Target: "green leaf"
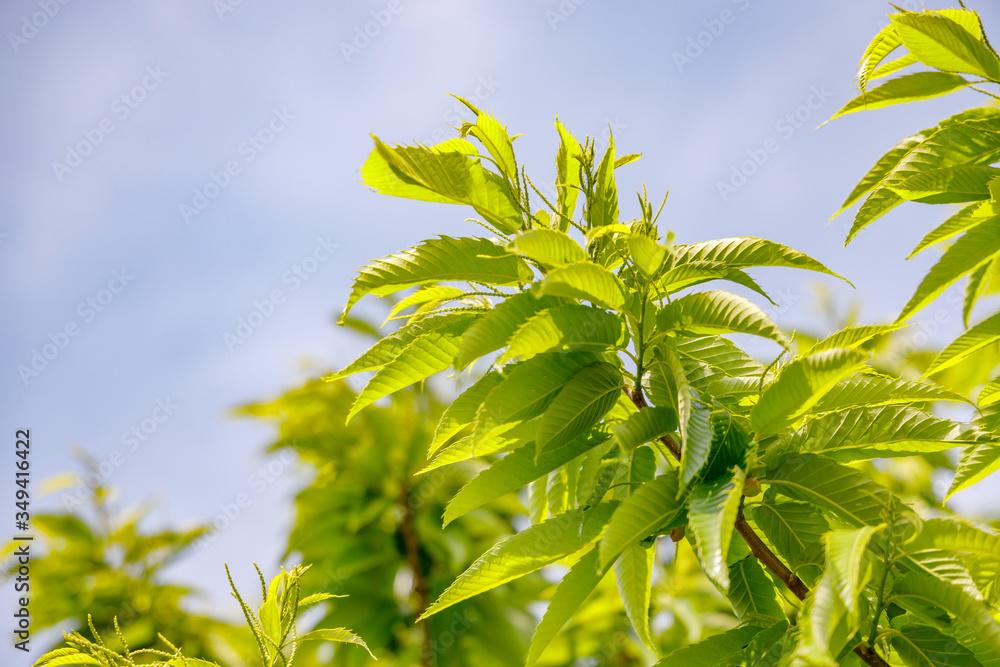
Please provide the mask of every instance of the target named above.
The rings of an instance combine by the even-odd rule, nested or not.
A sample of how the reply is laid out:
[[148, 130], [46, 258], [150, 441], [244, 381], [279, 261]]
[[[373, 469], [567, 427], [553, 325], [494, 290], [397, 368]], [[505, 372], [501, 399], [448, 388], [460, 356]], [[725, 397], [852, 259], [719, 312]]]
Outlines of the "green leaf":
[[655, 477], [657, 464], [656, 461], [656, 455], [652, 448], [646, 445], [637, 447], [632, 453], [629, 471], [629, 482], [633, 485], [639, 485], [651, 481]]
[[662, 436], [676, 431], [678, 426], [677, 413], [672, 408], [664, 406], [643, 409], [630, 416], [627, 420], [617, 425], [613, 429], [615, 439], [621, 447], [623, 451], [630, 452], [644, 443], [656, 440]]
[[512, 233], [521, 227], [523, 221], [516, 196], [503, 178], [483, 168], [478, 157], [478, 152], [472, 144], [462, 139], [453, 139], [434, 146], [391, 146], [374, 137], [375, 148], [361, 169], [363, 182], [383, 194], [424, 201], [471, 206], [491, 224], [504, 233]]
[[997, 313], [971, 328], [948, 345], [932, 362], [924, 373], [925, 377], [937, 373], [958, 363], [979, 350], [1000, 340], [1000, 313]]
[[943, 72], [918, 72], [893, 79], [874, 89], [866, 91], [849, 102], [832, 116], [831, 120], [852, 112], [880, 108], [900, 103], [933, 98], [955, 91], [968, 85], [968, 81], [960, 75]]
[[995, 215], [998, 210], [989, 202], [974, 202], [962, 208], [962, 209], [926, 235], [907, 257], [908, 260], [930, 246], [948, 240], [974, 226]]
[[911, 54], [906, 54], [897, 58], [878, 67], [868, 79], [871, 80], [881, 78], [919, 62], [917, 58]]
[[685, 433], [680, 464], [680, 469], [682, 489], [695, 479], [709, 461], [713, 443], [713, 430], [710, 418], [711, 412], [707, 406], [692, 401], [689, 417], [686, 422]]
[[491, 285], [506, 286], [530, 282], [534, 276], [531, 268], [520, 258], [509, 254], [504, 248], [485, 238], [457, 238], [443, 236], [439, 238], [427, 240], [416, 246], [396, 254], [372, 261], [360, 269], [341, 317], [346, 317], [355, 304], [366, 294], [381, 296], [421, 284], [455, 281], [473, 281]]
[[42, 656], [34, 663], [36, 667], [59, 667], [63, 665], [75, 665], [80, 664], [97, 665], [101, 665], [105, 664], [93, 657], [79, 652], [73, 648], [65, 648], [52, 651]]
[[944, 610], [971, 628], [977, 637], [988, 644], [993, 651], [1000, 652], [1000, 627], [984, 603], [959, 586], [923, 573], [911, 572], [893, 581], [892, 601], [910, 608], [912, 604], [929, 607], [934, 610]]
[[465, 334], [454, 362], [455, 368], [461, 370], [477, 359], [504, 346], [515, 332], [531, 317], [541, 311], [562, 304], [560, 299], [549, 297], [538, 298], [529, 292], [512, 295], [506, 298], [474, 323]]
[[726, 377], [742, 377], [754, 375], [760, 376], [766, 370], [760, 363], [748, 355], [730, 340], [717, 336], [705, 337], [678, 337], [674, 343], [674, 350], [684, 363], [689, 382], [703, 393], [714, 381]]
[[842, 379], [853, 373], [869, 356], [865, 351], [847, 348], [835, 348], [797, 358], [783, 368], [775, 381], [764, 390], [759, 400], [750, 413], [750, 424], [760, 437], [772, 435], [796, 421], [803, 415]]
[[600, 562], [602, 570], [611, 565], [625, 549], [659, 530], [670, 530], [684, 525], [686, 513], [684, 499], [678, 499], [679, 482], [677, 472], [673, 470], [659, 476], [654, 480], [639, 487], [633, 494], [623, 501], [614, 514], [600, 543]]
[[997, 263], [997, 258], [981, 265], [969, 275], [964, 292], [963, 299], [962, 321], [964, 326], [968, 328], [971, 315], [976, 303], [983, 293], [987, 286], [987, 275]]
[[784, 347], [788, 347], [788, 341], [778, 328], [763, 311], [745, 298], [723, 291], [711, 291], [688, 294], [672, 301], [661, 308], [657, 314], [657, 331], [662, 332], [681, 330], [694, 334], [708, 334], [741, 333], [764, 337], [776, 342]]
[[578, 142], [565, 126], [557, 119], [555, 124], [560, 137], [560, 146], [558, 150], [556, 159], [557, 169], [557, 196], [560, 215], [558, 229], [563, 232], [569, 229], [571, 220], [575, 214], [576, 203], [579, 192], [578, 187], [580, 183], [580, 163], [577, 158], [581, 155], [581, 149]]
[[618, 589], [628, 617], [640, 640], [652, 651], [657, 652], [656, 645], [650, 635], [649, 626], [649, 611], [651, 599], [651, 576], [655, 553], [653, 546], [640, 543], [634, 543], [627, 547], [614, 564]]
[[[457, 603], [530, 573], [579, 551], [600, 537], [600, 529], [606, 522], [614, 507], [612, 503], [603, 503], [588, 510], [574, 509], [523, 530], [497, 544], [479, 558], [448, 587], [435, 602], [428, 607], [417, 621], [422, 620]], [[589, 520], [592, 530], [584, 530], [584, 524]]]
[[589, 256], [584, 248], [566, 234], [558, 231], [543, 228], [532, 230], [517, 236], [511, 244], [510, 249], [545, 265], [558, 267], [587, 261]]
[[956, 474], [945, 498], [946, 500], [955, 494], [981, 481], [994, 472], [1000, 469], [1000, 443], [992, 442], [984, 442], [968, 448], [958, 464]]
[[609, 363], [599, 362], [585, 367], [578, 372], [569, 383], [555, 398], [542, 417], [537, 434], [537, 444], [540, 452], [556, 448], [572, 440], [592, 427], [614, 406], [623, 389], [623, 380], [617, 368]]
[[745, 420], [736, 419], [731, 413], [724, 411], [716, 411], [712, 416], [709, 427], [710, 431], [711, 447], [705, 464], [701, 471], [703, 479], [711, 479], [728, 473], [735, 464], [745, 470], [751, 447], [751, 438], [742, 424]]
[[[918, 61], [917, 57], [912, 54], [907, 54], [887, 63], [880, 65], [889, 54], [902, 44], [896, 31], [896, 26], [890, 23], [879, 32], [870, 44], [860, 62], [857, 75], [860, 89], [864, 91], [869, 80], [881, 77], [894, 72]], [[982, 25], [976, 12], [954, 9], [945, 9], [928, 12], [944, 16], [955, 22], [979, 40], [983, 40]]]
[[570, 462], [607, 440], [607, 436], [596, 435], [592, 437], [580, 437], [558, 448], [546, 452], [536, 458], [535, 448], [529, 444], [512, 452], [495, 462], [460, 489], [445, 508], [443, 522], [445, 526], [455, 519], [510, 492], [514, 491]]
[[1000, 215], [988, 220], [969, 230], [946, 250], [940, 259], [924, 278], [896, 321], [903, 321], [938, 297], [943, 291], [961, 277], [973, 271], [980, 265], [990, 260], [1000, 249]]
[[760, 625], [751, 624], [741, 626], [717, 635], [712, 636], [700, 642], [683, 647], [672, 652], [654, 665], [654, 667], [718, 667], [728, 659], [733, 657], [748, 645], [751, 641], [762, 629]]
[[417, 313], [444, 303], [460, 299], [466, 294], [465, 290], [452, 286], [442, 286], [430, 284], [422, 287], [396, 304], [390, 312], [386, 319], [386, 323], [395, 318], [402, 310], [414, 306], [418, 306]]
[[458, 349], [462, 335], [471, 323], [471, 319], [464, 318], [419, 336], [400, 352], [392, 361], [380, 368], [358, 396], [351, 408], [347, 417], [348, 422], [361, 410], [376, 401], [405, 387], [427, 378], [451, 366], [452, 361]]
[[878, 187], [888, 175], [912, 149], [924, 141], [933, 132], [934, 127], [906, 138], [881, 157], [858, 183], [838, 210], [831, 216], [831, 220], [858, 201], [862, 197]]
[[698, 393], [689, 383], [685, 369], [680, 361], [668, 347], [662, 350], [664, 362], [671, 375], [675, 389], [679, 431], [681, 438], [681, 450], [680, 471], [682, 491], [694, 479], [707, 462], [712, 442], [712, 430], [710, 422], [710, 409], [701, 403]]
[[885, 377], [877, 375], [859, 375], [840, 381], [822, 397], [811, 410], [811, 414], [819, 414], [861, 407], [872, 407], [886, 405], [902, 405], [935, 401], [968, 402], [965, 397], [934, 385], [922, 382]]
[[727, 596], [740, 620], [759, 619], [767, 616], [777, 620], [784, 619], [784, 613], [778, 600], [776, 587], [753, 555], [747, 556], [733, 564], [729, 569], [730, 584]]
[[586, 218], [589, 228], [618, 224], [618, 198], [617, 189], [614, 177], [615, 153], [615, 148], [613, 136], [609, 136], [608, 145], [597, 172], [594, 185], [594, 196], [586, 213]]
[[519, 182], [518, 167], [513, 148], [512, 141], [505, 127], [501, 124], [490, 114], [479, 109], [462, 97], [453, 96], [477, 115], [476, 124], [463, 123], [460, 132], [462, 138], [471, 135], [480, 141], [493, 158], [501, 172], [510, 182], [515, 184]]
[[891, 23], [879, 31], [867, 47], [858, 66], [857, 77], [859, 88], [864, 91], [873, 73], [889, 54], [902, 45]]
[[323, 628], [310, 631], [288, 642], [287, 644], [298, 643], [311, 640], [319, 640], [353, 644], [364, 648], [374, 659], [374, 656], [362, 638], [344, 628]]
[[832, 578], [828, 575], [823, 575], [807, 597], [798, 617], [800, 633], [791, 665], [821, 665], [835, 667], [838, 663], [835, 657], [849, 637], [854, 634], [855, 629], [845, 625], [847, 613], [832, 584]]
[[746, 474], [736, 465], [731, 478], [720, 478], [711, 482], [703, 482], [694, 486], [691, 492], [688, 510], [688, 521], [695, 549], [705, 574], [721, 589], [727, 591], [730, 585], [727, 556], [742, 495]]
[[809, 422], [801, 428], [772, 446], [775, 451], [815, 452], [844, 463], [875, 458], [907, 456], [920, 453], [937, 452], [982, 441], [984, 436], [976, 430], [947, 419], [939, 418], [908, 406], [888, 405], [874, 408], [854, 408], [825, 415]]
[[630, 153], [632, 154], [627, 154], [618, 158], [614, 162], [614, 168], [616, 169], [636, 161], [642, 157], [642, 154], [634, 153]]
[[997, 119], [1000, 110], [989, 108], [969, 110], [946, 119], [934, 127], [924, 130], [914, 138], [926, 137], [906, 152], [877, 185], [857, 213], [846, 242], [850, 242], [861, 230], [904, 201], [900, 196], [885, 187], [899, 183], [915, 175], [932, 169], [960, 165], [980, 165], [994, 163], [1000, 155], [1000, 141], [992, 130], [998, 126]]
[[872, 536], [884, 528], [884, 524], [876, 526], [866, 526], [851, 530], [833, 530], [826, 533], [823, 537], [826, 549], [826, 577], [830, 578], [830, 582], [851, 617], [857, 622], [860, 614], [858, 599], [867, 583], [869, 572], [863, 565], [863, 560]]
[[321, 602], [329, 599], [342, 598], [347, 597], [347, 595], [339, 595], [328, 593], [316, 593], [300, 599], [297, 606], [300, 608]]
[[775, 470], [769, 472], [761, 481], [769, 484], [786, 497], [810, 504], [826, 514], [832, 514], [854, 527], [876, 526], [882, 523], [882, 512], [892, 509], [893, 501], [889, 491], [874, 482], [861, 472], [838, 463], [830, 459], [810, 454], [791, 453]]
[[491, 454], [508, 452], [523, 446], [533, 439], [538, 426], [538, 418], [516, 422], [503, 429], [498, 429], [477, 439], [475, 434], [464, 437], [440, 450], [432, 461], [416, 474], [424, 474], [438, 468], [462, 461]]
[[941, 665], [948, 665], [958, 667], [983, 667], [974, 654], [951, 637], [930, 626], [917, 623], [905, 616], [899, 616], [891, 620], [891, 626], [897, 631], [890, 636], [893, 648], [907, 667], [937, 667]]
[[748, 513], [750, 517], [793, 570], [797, 569], [806, 561], [805, 552], [821, 542], [822, 535], [830, 528], [825, 519], [808, 503], [774, 502], [766, 494], [764, 501], [749, 508]]
[[982, 408], [992, 405], [1000, 400], [1000, 378], [994, 378], [981, 389], [977, 397], [977, 405]]
[[557, 587], [542, 618], [533, 635], [526, 660], [526, 667], [532, 667], [551, 641], [603, 579], [605, 572], [597, 569], [597, 550], [595, 547], [575, 563]]
[[786, 620], [765, 625], [764, 629], [754, 636], [747, 646], [725, 662], [719, 664], [719, 667], [777, 667], [786, 649], [790, 647], [795, 633], [789, 631], [789, 625]]
[[500, 357], [499, 362], [515, 358], [528, 359], [533, 356], [553, 349], [564, 352], [572, 350], [596, 351], [607, 350], [625, 342], [620, 318], [602, 309], [576, 304], [569, 304], [541, 311], [528, 319], [509, 340], [506, 352]]
[[621, 310], [625, 302], [625, 287], [615, 275], [603, 267], [589, 263], [580, 263], [557, 268], [547, 274], [537, 286], [537, 294], [569, 297], [587, 301], [614, 310]]
[[651, 239], [641, 236], [634, 235], [627, 237], [626, 242], [630, 253], [635, 264], [648, 279], [655, 279], [659, 274], [669, 253], [668, 248]]
[[957, 639], [960, 645], [964, 647], [974, 654], [976, 659], [984, 667], [1000, 667], [1000, 655], [985, 642], [977, 637], [967, 625], [961, 623], [957, 623], [947, 628], [941, 627], [940, 629], [951, 637]]
[[538, 355], [514, 367], [504, 379], [486, 398], [480, 418], [483, 423], [477, 423], [477, 430], [482, 431], [486, 426], [500, 425], [541, 415], [546, 410], [560, 390], [583, 368], [599, 360], [594, 354], [583, 352], [547, 353]]
[[500, 374], [491, 370], [461, 394], [446, 408], [439, 421], [427, 452], [428, 457], [433, 456], [450, 438], [475, 421], [478, 411], [491, 391], [505, 379]]
[[839, 277], [819, 262], [802, 253], [771, 241], [750, 237], [736, 237], [684, 245], [673, 245], [675, 258], [674, 266], [699, 261], [717, 262], [736, 268], [765, 267], [780, 267], [795, 268], [820, 272]]
[[372, 347], [342, 370], [324, 378], [327, 381], [332, 382], [360, 372], [376, 371], [396, 358], [400, 353], [404, 349], [420, 336], [441, 328], [451, 327], [458, 322], [466, 322], [476, 316], [467, 313], [452, 313], [419, 320], [405, 326], [401, 329], [386, 336], [377, 341]]
[[955, 519], [933, 518], [924, 520], [916, 537], [903, 547], [906, 553], [915, 554], [923, 551], [942, 550], [980, 555], [1000, 560], [1000, 536], [985, 531]]
[[884, 325], [874, 325], [850, 326], [840, 330], [818, 341], [808, 349], [808, 354], [836, 348], [853, 348], [862, 347], [866, 343], [877, 337], [899, 330], [905, 326], [900, 324]]
[[973, 34], [948, 17], [931, 13], [903, 12], [889, 16], [900, 40], [906, 48], [924, 64], [935, 69], [972, 74], [996, 81], [1000, 78], [1000, 64], [995, 53]]
[[904, 199], [926, 203], [957, 203], [990, 199], [989, 183], [1000, 175], [1000, 169], [976, 165], [960, 165], [927, 170], [895, 183], [886, 186]]
[[759, 294], [773, 303], [768, 294], [747, 274], [741, 270], [719, 262], [702, 262], [698, 261], [679, 265], [663, 272], [658, 281], [660, 288], [665, 292], [671, 294], [692, 286], [705, 283], [714, 280], [725, 280], [745, 287]]

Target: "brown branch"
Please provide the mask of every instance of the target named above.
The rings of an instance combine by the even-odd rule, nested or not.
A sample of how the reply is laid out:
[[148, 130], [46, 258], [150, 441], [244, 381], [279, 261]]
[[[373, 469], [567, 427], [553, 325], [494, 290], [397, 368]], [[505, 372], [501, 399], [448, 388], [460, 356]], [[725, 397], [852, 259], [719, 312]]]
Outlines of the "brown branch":
[[[407, 562], [413, 574], [413, 589], [417, 599], [417, 608], [415, 617], [419, 619], [426, 610], [429, 604], [429, 596], [427, 579], [420, 561], [420, 543], [414, 525], [414, 509], [410, 501], [410, 487], [408, 483], [403, 483], [398, 501], [403, 513], [400, 530], [405, 545]], [[426, 620], [422, 623], [424, 647], [421, 651], [421, 666], [426, 667], [433, 667], [433, 644], [431, 634], [430, 624]]]
[[[774, 554], [754, 531], [741, 512], [736, 519], [735, 528], [748, 545], [752, 554], [780, 580], [801, 600], [805, 599], [809, 591], [808, 587]], [[854, 647], [854, 652], [871, 667], [891, 667], [873, 648], [864, 645]], [[632, 391], [625, 387], [626, 393], [639, 410], [649, 407], [639, 387]], [[659, 439], [677, 460], [681, 460], [681, 448], [671, 436], [665, 435]]]
[[736, 518], [735, 529], [743, 538], [749, 547], [751, 552], [761, 563], [775, 574], [800, 600], [804, 600], [809, 591], [808, 587], [766, 546], [746, 520], [741, 512]]

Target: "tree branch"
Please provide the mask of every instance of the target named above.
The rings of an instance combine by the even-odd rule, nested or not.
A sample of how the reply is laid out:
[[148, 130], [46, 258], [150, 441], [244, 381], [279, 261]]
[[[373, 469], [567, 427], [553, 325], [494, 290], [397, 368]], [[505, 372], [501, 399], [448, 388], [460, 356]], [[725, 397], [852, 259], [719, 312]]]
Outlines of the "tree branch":
[[[420, 542], [414, 526], [414, 510], [410, 501], [410, 485], [405, 481], [401, 487], [398, 503], [403, 512], [400, 530], [406, 550], [406, 559], [414, 577], [413, 588], [417, 598], [417, 610], [414, 618], [419, 618], [426, 610], [429, 604], [428, 582], [420, 560]], [[433, 646], [429, 622], [423, 621], [423, 648], [421, 652], [421, 666], [426, 667], [433, 667]]]
[[[769, 570], [789, 588], [800, 600], [804, 600], [809, 592], [808, 588], [764, 543], [749, 524], [741, 512], [736, 519], [735, 528], [748, 545], [752, 554]], [[872, 647], [864, 645], [854, 647], [854, 653], [872, 667], [891, 667]], [[639, 410], [649, 407], [639, 387], [632, 391], [625, 386], [626, 393]], [[668, 435], [660, 437], [660, 440], [677, 460], [681, 460], [681, 448], [673, 438]]]

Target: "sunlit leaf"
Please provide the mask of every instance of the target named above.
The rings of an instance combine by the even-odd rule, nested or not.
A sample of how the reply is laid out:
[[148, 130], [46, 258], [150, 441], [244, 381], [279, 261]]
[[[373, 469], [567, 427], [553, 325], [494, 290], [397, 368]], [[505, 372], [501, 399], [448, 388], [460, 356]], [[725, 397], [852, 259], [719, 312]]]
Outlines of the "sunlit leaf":
[[500, 286], [506, 286], [529, 282], [533, 279], [533, 270], [520, 258], [510, 254], [503, 248], [486, 238], [456, 238], [444, 236], [425, 241], [419, 245], [381, 259], [373, 260], [359, 270], [343, 313], [344, 317], [362, 297], [368, 294], [380, 296], [393, 293], [413, 286], [438, 282], [471, 281]]

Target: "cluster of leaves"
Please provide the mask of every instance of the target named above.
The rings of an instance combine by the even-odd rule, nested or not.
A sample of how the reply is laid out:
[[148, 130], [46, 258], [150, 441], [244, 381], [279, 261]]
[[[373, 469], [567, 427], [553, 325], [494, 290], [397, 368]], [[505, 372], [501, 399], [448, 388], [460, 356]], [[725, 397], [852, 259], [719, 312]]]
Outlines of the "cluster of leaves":
[[[929, 664], [993, 664], [1000, 649], [1000, 627], [993, 612], [1000, 569], [1000, 537], [950, 518], [925, 519], [855, 466], [858, 462], [993, 445], [993, 433], [934, 416], [928, 407], [939, 401], [963, 402], [964, 397], [931, 384], [885, 376], [870, 366], [867, 344], [901, 325], [850, 326], [792, 355], [789, 340], [758, 305], [730, 291], [691, 289], [711, 281], [729, 282], [745, 293], [768, 294], [745, 270], [755, 267], [787, 267], [836, 275], [804, 254], [765, 239], [739, 238], [684, 244], [660, 236], [652, 203], [641, 193], [638, 218], [621, 221], [614, 171], [638, 156], [617, 157], [613, 138], [599, 160], [591, 138], [581, 143], [558, 121], [557, 181], [548, 198], [515, 162], [512, 138], [495, 118], [469, 104], [477, 120], [461, 126], [461, 137], [433, 146], [392, 146], [379, 141], [362, 170], [365, 182], [386, 195], [472, 206], [494, 237], [435, 238], [361, 267], [344, 315], [366, 294], [385, 295], [416, 287], [393, 311], [407, 322], [335, 376], [374, 372], [348, 413], [349, 420], [372, 403], [448, 369], [464, 371], [483, 358], [484, 374], [445, 409], [430, 444], [431, 469], [483, 457], [490, 465], [457, 492], [442, 514], [446, 524], [524, 488], [532, 525], [486, 551], [422, 614], [423, 619], [557, 562], [568, 567], [533, 635], [525, 664], [544, 662], [543, 651], [611, 570], [637, 636], [656, 652], [649, 621], [651, 574], [658, 540], [665, 535], [689, 543], [704, 573], [730, 604], [741, 624], [732, 630], [668, 655], [659, 664]], [[782, 349], [772, 364], [761, 364], [726, 337], [732, 333], [762, 337]], [[532, 213], [531, 191], [546, 205]], [[465, 138], [477, 138], [486, 154]]]
[[[475, 665], [504, 667], [524, 661], [533, 618], [527, 610], [552, 587], [537, 573], [451, 607], [418, 626], [414, 622], [430, 604], [479, 554], [516, 532], [515, 523], [524, 510], [514, 497], [506, 497], [472, 511], [470, 520], [441, 531], [440, 518], [449, 499], [483, 467], [470, 459], [453, 465], [430, 465], [426, 453], [444, 408], [431, 389], [397, 392], [393, 406], [371, 406], [345, 424], [345, 418], [357, 396], [344, 381], [306, 383], [273, 401], [245, 407], [242, 413], [278, 421], [279, 435], [271, 449], [292, 448], [302, 462], [316, 469], [316, 477], [296, 496], [296, 517], [286, 549], [314, 565], [313, 585], [351, 595], [330, 604], [319, 626], [350, 624], [366, 641], [381, 662], [393, 665], [435, 664], [441, 667]], [[643, 650], [626, 636], [629, 624], [612, 585], [591, 598], [578, 626], [569, 627], [550, 654], [551, 664], [570, 665], [576, 657], [599, 654], [615, 665], [647, 665]], [[692, 571], [674, 576], [674, 588], [682, 593], [675, 599], [658, 586], [652, 593], [662, 595], [665, 607], [677, 606], [678, 621], [664, 642], [675, 648], [693, 637], [728, 627], [725, 603], [703, 594], [701, 579]], [[334, 654], [333, 664], [350, 667], [367, 664], [367, 655], [353, 651]], [[374, 329], [354, 319], [350, 324], [369, 335]]]
[[[863, 199], [846, 240], [850, 242], [860, 231], [906, 200], [929, 204], [964, 204], [961, 208], [920, 240], [908, 259], [933, 246], [945, 246], [941, 257], [925, 276], [896, 321], [903, 322], [934, 301], [959, 280], [967, 279], [961, 308], [966, 328], [979, 298], [1000, 291], [1000, 169], [990, 166], [1000, 161], [1000, 109], [994, 106], [969, 109], [908, 137], [882, 156], [850, 193], [837, 215]], [[977, 85], [1000, 83], [1000, 58], [987, 39], [978, 14], [963, 8], [924, 12], [902, 12], [890, 15], [891, 22], [872, 40], [859, 65], [858, 78], [862, 93], [835, 115], [939, 96], [968, 87], [1000, 100]], [[996, 367], [995, 353], [1000, 341], [1000, 312], [995, 312], [963, 333], [927, 365], [923, 376], [936, 376], [987, 353], [994, 362], [980, 364], [986, 373]], [[948, 496], [979, 481], [1000, 468], [1000, 446], [989, 442], [967, 448]], [[1000, 425], [1000, 379], [992, 378], [977, 393], [978, 425], [994, 432]], [[870, 81], [916, 64], [930, 69], [894, 78], [874, 89], [866, 90]], [[899, 49], [907, 52], [886, 63], [887, 57]]]
[[[142, 526], [147, 511], [142, 507], [120, 512], [114, 509], [113, 490], [98, 483], [86, 503], [67, 496], [73, 511], [32, 516], [32, 524], [40, 533], [37, 543], [42, 552], [33, 557], [31, 577], [32, 595], [32, 626], [35, 631], [81, 623], [88, 618], [98, 634], [110, 637], [112, 650], [125, 647], [115, 644], [119, 635], [134, 649], [153, 648], [157, 643], [157, 629], [169, 627], [174, 641], [185, 647], [190, 653], [221, 662], [227, 656], [252, 652], [252, 639], [244, 629], [216, 619], [183, 611], [183, 604], [192, 592], [189, 588], [162, 582], [161, 571], [165, 566], [190, 553], [193, 542], [203, 533], [204, 529], [147, 531]], [[84, 483], [73, 474], [49, 482], [51, 488]], [[101, 479], [96, 461], [85, 459], [88, 480]], [[16, 545], [12, 543], [5, 546], [8, 554]], [[10, 571], [12, 577], [16, 572], [16, 561]]]
[[[319, 640], [352, 644], [368, 649], [362, 639], [344, 628], [316, 629], [301, 635], [296, 634], [296, 619], [303, 608], [338, 596], [327, 593], [320, 593], [304, 597], [300, 597], [300, 579], [309, 567], [295, 566], [289, 571], [284, 570], [268, 584], [258, 567], [263, 601], [256, 613], [252, 611], [236, 588], [227, 566], [226, 570], [234, 596], [239, 603], [258, 648], [260, 663], [266, 667], [291, 667], [299, 644], [306, 641]], [[64, 635], [66, 647], [58, 648], [40, 657], [34, 667], [59, 667], [67, 665], [97, 665], [103, 667], [137, 667], [141, 665], [158, 665], [162, 667], [218, 667], [217, 663], [183, 655], [182, 651], [161, 634], [159, 638], [171, 651], [166, 651], [152, 648], [130, 649], [126, 637], [114, 618], [114, 632], [119, 646], [108, 647], [88, 616], [88, 622], [94, 641], [89, 640], [76, 631]]]

